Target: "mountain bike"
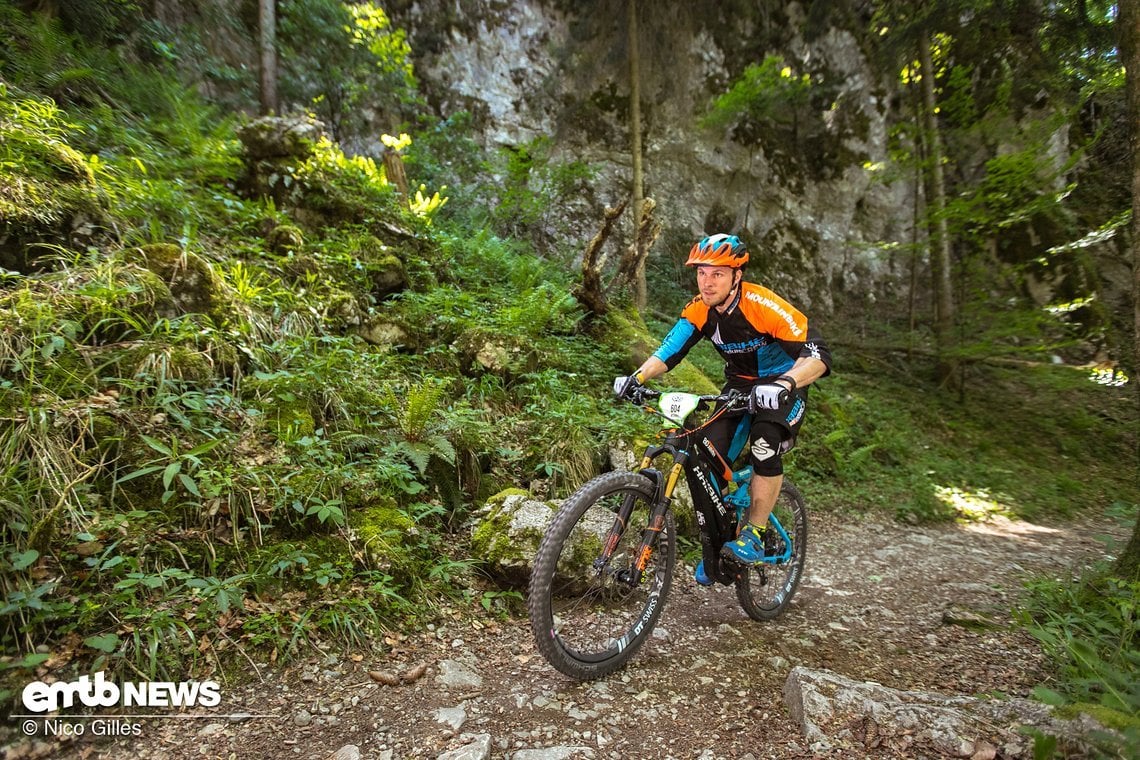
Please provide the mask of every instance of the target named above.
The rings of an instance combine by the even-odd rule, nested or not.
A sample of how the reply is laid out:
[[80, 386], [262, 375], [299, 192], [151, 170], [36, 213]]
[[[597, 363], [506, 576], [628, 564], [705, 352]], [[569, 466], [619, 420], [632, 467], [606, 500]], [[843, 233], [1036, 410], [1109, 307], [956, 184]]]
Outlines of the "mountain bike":
[[[749, 617], [760, 622], [775, 619], [784, 612], [798, 588], [806, 557], [808, 526], [806, 507], [798, 490], [785, 478], [767, 530], [764, 562], [745, 565], [721, 555], [722, 544], [735, 538], [748, 513], [751, 466], [733, 472], [701, 430], [721, 415], [747, 408], [748, 394], [699, 395], [679, 392], [661, 393], [641, 386], [630, 393], [630, 401], [664, 418], [662, 442], [647, 446], [637, 471], [604, 473], [581, 486], [562, 505], [545, 532], [537, 553], [529, 584], [528, 611], [537, 647], [551, 665], [564, 674], [582, 681], [597, 679], [622, 667], [647, 640], [660, 617], [670, 590], [677, 551], [677, 534], [670, 509], [673, 493], [683, 473], [692, 495], [705, 573], [716, 583], [734, 585], [739, 602]], [[668, 456], [672, 462], [665, 471], [653, 467], [655, 461]], [[698, 413], [716, 406], [715, 411], [702, 422]], [[647, 405], [656, 399], [657, 410]]]

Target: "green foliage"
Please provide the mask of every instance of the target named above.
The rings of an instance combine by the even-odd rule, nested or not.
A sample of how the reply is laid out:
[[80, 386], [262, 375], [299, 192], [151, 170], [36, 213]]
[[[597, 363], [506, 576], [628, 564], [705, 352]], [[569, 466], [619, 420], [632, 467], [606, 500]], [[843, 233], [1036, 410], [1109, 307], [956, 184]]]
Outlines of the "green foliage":
[[298, 165], [285, 167], [285, 173], [271, 179], [271, 183], [279, 182], [297, 194], [308, 208], [326, 215], [331, 226], [370, 222], [383, 215], [394, 216], [399, 203], [394, 186], [389, 184], [382, 170], [370, 156], [347, 156], [338, 144], [323, 137], [315, 146], [310, 156]]
[[0, 225], [14, 229], [33, 223], [39, 225], [58, 224], [69, 214], [98, 208], [99, 202], [93, 171], [86, 158], [67, 142], [77, 130], [77, 126], [69, 122], [63, 112], [50, 101], [36, 98], [17, 98], [0, 82]]
[[490, 161], [492, 167], [503, 174], [489, 212], [489, 220], [494, 229], [502, 236], [529, 239], [541, 251], [554, 250], [561, 239], [563, 230], [557, 226], [563, 217], [563, 206], [573, 198], [596, 173], [582, 161], [557, 161], [553, 155], [553, 141], [546, 137], [539, 137], [527, 143], [503, 149]]
[[794, 141], [798, 136], [798, 123], [804, 109], [810, 99], [812, 80], [809, 74], [796, 74], [781, 56], [769, 55], [761, 63], [748, 65], [742, 75], [725, 94], [719, 96], [701, 122], [704, 126], [716, 128], [734, 127], [750, 135], [749, 142], [759, 141], [764, 132], [771, 129], [790, 130]]
[[487, 154], [471, 136], [472, 120], [470, 113], [464, 111], [456, 113], [440, 121], [433, 120], [424, 128], [416, 132], [415, 136], [405, 155], [406, 166], [409, 174], [430, 186], [447, 186], [460, 193], [464, 200], [464, 208], [454, 206], [443, 212], [445, 216], [464, 213], [468, 204], [474, 204], [480, 200], [481, 184], [489, 171]]
[[109, 43], [121, 41], [137, 26], [141, 11], [139, 3], [135, 0], [91, 0], [82, 3], [66, 2], [59, 5], [59, 18], [65, 28], [72, 33], [83, 35], [85, 39], [96, 42]]
[[194, 475], [202, 465], [201, 456], [216, 447], [221, 441], [216, 439], [207, 441], [184, 451], [179, 450], [180, 446], [176, 438], [172, 438], [169, 445], [145, 435], [139, 435], [144, 443], [159, 455], [145, 463], [142, 467], [120, 477], [115, 481], [119, 484], [147, 475], [161, 472], [163, 491], [161, 502], [165, 504], [177, 493], [175, 486], [179, 486], [192, 496], [202, 498]]
[[78, 41], [55, 20], [43, 14], [26, 14], [16, 9], [12, 3], [6, 2], [0, 4], [0, 29], [4, 30], [4, 44], [0, 45], [0, 71], [6, 80], [18, 87], [41, 92], [48, 96], [68, 95], [75, 84], [89, 84], [95, 73], [90, 61], [77, 49]]
[[362, 114], [364, 104], [388, 103], [398, 124], [404, 108], [414, 102], [416, 82], [412, 70], [410, 49], [404, 31], [393, 28], [383, 9], [371, 2], [349, 4], [335, 0], [291, 0], [280, 3], [278, 36], [283, 72], [281, 90], [286, 99], [309, 106], [328, 126], [337, 141], [362, 136], [365, 125]]
[[1030, 598], [1019, 612], [1019, 620], [1040, 643], [1054, 664], [1058, 679], [1051, 688], [1039, 687], [1034, 694], [1037, 698], [1060, 708], [1063, 713], [1087, 712], [1118, 734], [1098, 737], [1099, 749], [1110, 754], [1135, 747], [1140, 740], [1140, 684], [1135, 676], [1140, 667], [1140, 583], [1116, 578], [1103, 565], [1081, 578], [1072, 580], [1038, 579], [1029, 583]]
[[[1098, 423], [1109, 408], [1129, 421], [1135, 418], [1125, 391], [1093, 382], [1088, 372], [1066, 367], [1027, 364], [1010, 368], [975, 368], [970, 385], [978, 389], [960, 399], [941, 394], [914, 372], [862, 350], [847, 348], [835, 374], [810, 391], [808, 420], [789, 459], [797, 484], [823, 502], [836, 506], [870, 505], [895, 512], [899, 520], [914, 521], [954, 519], [972, 520], [998, 513], [1026, 517], [1072, 514], [1091, 505], [1105, 506], [1137, 492], [1135, 483], [1109, 462], [1127, 461], [1133, 454], [1133, 440], [1123, 427]], [[1034, 398], [1033, 406], [1025, 405], [1024, 398]]]

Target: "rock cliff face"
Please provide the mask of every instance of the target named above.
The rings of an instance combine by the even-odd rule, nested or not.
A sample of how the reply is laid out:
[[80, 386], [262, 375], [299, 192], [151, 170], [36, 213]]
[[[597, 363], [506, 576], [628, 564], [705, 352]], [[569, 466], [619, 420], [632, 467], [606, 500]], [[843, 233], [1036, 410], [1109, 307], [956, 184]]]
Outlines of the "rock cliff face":
[[[804, 309], [828, 309], [847, 292], [863, 297], [871, 288], [890, 290], [890, 262], [865, 244], [869, 241], [909, 240], [912, 213], [909, 183], [884, 183], [865, 167], [885, 159], [892, 83], [873, 68], [864, 38], [868, 20], [863, 3], [691, 2], [665, 0], [640, 3], [639, 36], [646, 194], [656, 200], [664, 231], [651, 255], [680, 258], [696, 238], [708, 232], [731, 230], [742, 234], [760, 260], [752, 275], [785, 293]], [[409, 33], [422, 88], [442, 116], [469, 110], [486, 146], [518, 146], [543, 135], [553, 139], [558, 159], [582, 159], [601, 170], [589, 196], [574, 213], [583, 243], [593, 232], [604, 204], [614, 204], [629, 193], [631, 175], [626, 3], [622, 0], [511, 0], [421, 0], [391, 3], [392, 20]], [[698, 121], [749, 64], [760, 64], [767, 55], [780, 55], [796, 72], [812, 74], [812, 101], [794, 114], [795, 128], [743, 135], [742, 130], [703, 128]]]

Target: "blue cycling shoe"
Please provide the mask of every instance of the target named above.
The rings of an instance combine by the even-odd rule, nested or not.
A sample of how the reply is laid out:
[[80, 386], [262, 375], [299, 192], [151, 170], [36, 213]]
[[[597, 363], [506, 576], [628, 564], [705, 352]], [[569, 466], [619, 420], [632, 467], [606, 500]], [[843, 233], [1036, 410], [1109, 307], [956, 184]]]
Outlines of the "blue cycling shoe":
[[697, 565], [694, 576], [696, 581], [699, 585], [706, 586], [710, 586], [714, 584], [714, 580], [708, 577], [705, 572], [703, 560]]
[[747, 523], [736, 540], [725, 543], [722, 549], [722, 555], [746, 564], [755, 564], [761, 562], [765, 556], [765, 528], [761, 528], [751, 523]]

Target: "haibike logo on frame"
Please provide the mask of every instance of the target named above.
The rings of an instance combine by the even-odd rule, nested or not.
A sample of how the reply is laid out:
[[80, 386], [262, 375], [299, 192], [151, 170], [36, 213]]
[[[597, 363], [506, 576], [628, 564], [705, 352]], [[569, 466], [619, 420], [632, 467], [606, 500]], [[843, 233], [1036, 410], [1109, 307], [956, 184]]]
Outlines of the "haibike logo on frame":
[[125, 682], [121, 686], [105, 680], [103, 670], [92, 678], [86, 675], [73, 682], [59, 682], [50, 684], [40, 681], [30, 682], [22, 691], [23, 706], [33, 713], [54, 711], [74, 706], [77, 701], [88, 707], [114, 707], [119, 706], [152, 707], [217, 706], [221, 700], [220, 684], [214, 681], [166, 682]]
[[704, 473], [700, 468], [696, 468], [695, 472], [699, 481], [706, 492], [712, 500], [714, 504], [719, 504], [719, 495], [706, 478]]

